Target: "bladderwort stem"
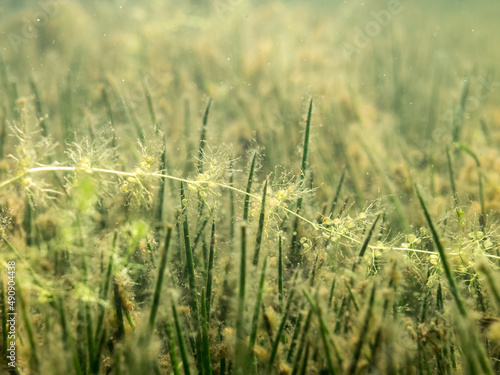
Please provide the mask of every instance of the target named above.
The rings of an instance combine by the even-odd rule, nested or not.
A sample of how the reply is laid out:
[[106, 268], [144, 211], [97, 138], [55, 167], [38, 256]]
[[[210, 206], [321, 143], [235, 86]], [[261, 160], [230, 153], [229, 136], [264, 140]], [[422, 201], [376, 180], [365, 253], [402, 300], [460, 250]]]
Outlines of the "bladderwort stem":
[[[29, 169], [22, 171], [16, 176], [10, 179], [0, 183], [0, 189], [26, 176], [33, 174], [44, 172], [55, 172], [59, 171], [64, 172], [74, 172], [99, 173], [108, 174], [126, 177], [131, 177], [150, 176], [168, 179], [175, 181], [196, 185], [205, 185], [214, 184], [214, 185], [225, 189], [232, 190], [240, 194], [246, 195], [259, 201], [262, 199], [260, 196], [244, 191], [233, 186], [218, 182], [208, 181], [196, 181], [157, 172], [140, 174], [133, 172], [127, 172], [107, 169], [88, 167], [84, 168], [80, 167], [48, 166]], [[317, 224], [310, 220], [285, 207], [279, 206], [286, 212], [311, 225], [315, 228], [317, 228]]]
[[[0, 189], [9, 185], [26, 176], [46, 172], [60, 172], [99, 173], [125, 177], [152, 177], [163, 178], [194, 185], [214, 185], [221, 188], [231, 190], [240, 194], [248, 196], [260, 202], [262, 197], [224, 183], [211, 181], [197, 181], [165, 174], [158, 172], [140, 174], [133, 172], [120, 171], [108, 169], [89, 167], [49, 166], [42, 166], [19, 171], [16, 176], [0, 183]], [[369, 245], [368, 248], [372, 250], [382, 250], [411, 251], [435, 255], [440, 255], [436, 252], [419, 249], [402, 248], [398, 247]], [[278, 206], [287, 213], [294, 216], [313, 227], [315, 230], [324, 229], [315, 222], [281, 205]], [[363, 242], [344, 233], [338, 233], [345, 239], [358, 244]], [[483, 255], [489, 258], [496, 259], [500, 259], [500, 257], [492, 254], [484, 253]], [[453, 252], [449, 255], [455, 255]]]

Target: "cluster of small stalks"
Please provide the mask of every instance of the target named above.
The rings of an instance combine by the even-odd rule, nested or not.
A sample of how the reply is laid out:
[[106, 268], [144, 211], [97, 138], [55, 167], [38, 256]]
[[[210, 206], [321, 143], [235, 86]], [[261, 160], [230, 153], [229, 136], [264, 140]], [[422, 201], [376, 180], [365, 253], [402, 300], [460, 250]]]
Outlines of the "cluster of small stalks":
[[[491, 374], [500, 372], [500, 293], [498, 283], [500, 260], [494, 199], [498, 180], [477, 150], [495, 148], [495, 120], [482, 119], [477, 132], [473, 124], [496, 86], [480, 85], [480, 70], [471, 69], [459, 92], [444, 71], [446, 60], [428, 63], [425, 53], [417, 57], [406, 46], [418, 44], [411, 29], [399, 32], [389, 27], [349, 66], [335, 61], [360, 87], [348, 83], [349, 93], [335, 96], [344, 73], [332, 72], [321, 43], [280, 44], [301, 52], [281, 62], [260, 34], [278, 34], [304, 21], [294, 38], [313, 30], [329, 46], [339, 43], [331, 19], [317, 21], [301, 7], [274, 2], [255, 9], [248, 21], [254, 24], [255, 41], [245, 39], [246, 7], [235, 3], [224, 22], [185, 16], [192, 10], [176, 3], [166, 33], [162, 12], [152, 12], [164, 2], [141, 2], [151, 18], [137, 23], [139, 32], [130, 32], [130, 25], [142, 12], [110, 22], [128, 37], [109, 34], [102, 25], [83, 45], [89, 53], [64, 53], [75, 40], [58, 40], [51, 55], [40, 53], [61, 21], [60, 36], [78, 34], [62, 21], [73, 11], [87, 22], [84, 3], [69, 1], [41, 32], [40, 39], [19, 47], [44, 68], [54, 61], [72, 61], [57, 83], [57, 96], [44, 69], [20, 55], [0, 59], [0, 272], [1, 354], [7, 349], [7, 262], [16, 261], [17, 369], [9, 368], [5, 356], [0, 356], [0, 373], [25, 374], [446, 374]], [[114, 42], [121, 46], [104, 58], [102, 78], [89, 73], [103, 60], [95, 48], [108, 49]], [[116, 15], [117, 0], [90, 6], [93, 13]], [[244, 42], [264, 56], [228, 51], [223, 47]], [[199, 20], [212, 39], [202, 39], [193, 30]], [[452, 100], [452, 117], [441, 122], [439, 113]], [[379, 111], [373, 120], [361, 90]], [[157, 70], [147, 66], [147, 60], [168, 61]], [[315, 98], [297, 102], [309, 86]], [[413, 5], [407, 2], [401, 16], [410, 18]], [[135, 67], [143, 76], [143, 81], [133, 86]], [[179, 91], [186, 91], [189, 98], [178, 100]], [[23, 71], [35, 65], [32, 77]], [[199, 117], [194, 108], [204, 101]], [[172, 57], [159, 52], [176, 50]], [[421, 135], [421, 144], [409, 140]], [[470, 175], [462, 176], [468, 162]]]
[[[311, 121], [313, 104], [311, 99], [307, 112], [299, 175], [287, 187], [281, 183], [269, 187], [270, 175], [257, 184], [257, 152], [249, 160], [246, 183], [241, 186], [234, 178], [236, 160], [218, 163], [209, 159], [206, 138], [210, 101], [203, 117], [194, 178], [175, 177], [167, 173], [165, 145], [146, 146], [145, 136], [139, 139], [140, 162], [133, 171], [99, 167], [91, 149], [106, 146], [111, 161], [117, 145], [75, 141], [67, 153], [72, 164], [65, 165], [46, 156], [48, 164], [31, 164], [30, 157], [36, 159], [38, 146], [48, 144], [41, 121], [39, 134], [29, 132], [24, 104], [17, 103], [20, 125], [12, 128], [19, 137], [14, 174], [2, 180], [0, 188], [7, 193], [2, 220], [2, 260], [15, 260], [18, 265], [17, 310], [22, 321], [18, 339], [19, 361], [16, 373], [134, 374], [138, 373], [211, 374], [402, 373], [493, 373], [497, 371], [500, 297], [495, 279], [495, 238], [483, 214], [476, 223], [465, 223], [457, 201], [452, 216], [470, 240], [469, 246], [448, 251], [440, 238], [447, 233], [437, 226], [416, 183], [413, 187], [427, 225], [400, 235], [390, 234], [384, 207], [376, 202], [356, 213], [339, 199], [345, 178], [343, 173], [331, 202], [309, 219], [314, 210], [308, 186]], [[3, 349], [7, 346], [5, 283], [1, 286]], [[8, 197], [24, 197], [23, 205], [14, 205]], [[479, 162], [474, 153], [463, 145], [456, 146]]]

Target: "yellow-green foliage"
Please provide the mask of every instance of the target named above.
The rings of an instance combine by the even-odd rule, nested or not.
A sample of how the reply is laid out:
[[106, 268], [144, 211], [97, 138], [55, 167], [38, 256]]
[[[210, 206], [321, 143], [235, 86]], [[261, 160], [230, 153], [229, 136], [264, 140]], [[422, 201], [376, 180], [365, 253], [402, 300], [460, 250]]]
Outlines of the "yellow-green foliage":
[[[229, 374], [494, 373], [500, 370], [499, 288], [500, 126], [500, 96], [497, 3], [490, 1], [269, 1], [224, 0], [175, 2], [162, 0], [108, 1], [46, 0], [7, 2], [0, 7], [0, 305], [9, 307], [9, 262], [16, 262], [16, 365], [19, 374]], [[0, 373], [8, 371], [7, 338], [1, 337]], [[7, 333], [7, 311], [0, 309], [2, 334]]]

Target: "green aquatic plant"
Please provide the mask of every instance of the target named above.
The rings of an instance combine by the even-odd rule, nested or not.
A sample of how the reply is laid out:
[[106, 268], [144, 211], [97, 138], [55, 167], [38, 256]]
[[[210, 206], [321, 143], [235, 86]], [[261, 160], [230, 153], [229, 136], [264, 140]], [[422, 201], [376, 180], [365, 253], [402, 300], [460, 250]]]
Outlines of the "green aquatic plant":
[[[348, 3], [231, 3], [221, 19], [196, 3], [145, 2], [60, 2], [48, 20], [37, 20], [36, 36], [13, 49], [2, 44], [0, 63], [0, 272], [1, 353], [5, 353], [9, 343], [11, 305], [16, 310], [16, 370], [11, 369], [5, 356], [0, 357], [0, 374], [10, 370], [20, 374], [301, 374], [496, 373], [500, 359], [498, 213], [498, 115], [494, 82], [481, 89], [482, 75], [491, 80], [498, 53], [479, 54], [476, 47], [487, 40], [486, 25], [497, 26], [487, 1], [462, 8], [484, 20], [475, 40], [454, 38], [470, 22], [441, 4], [404, 5], [404, 10], [347, 65], [336, 52], [362, 12]], [[25, 16], [5, 4], [0, 31], [3, 36], [23, 29]], [[440, 21], [440, 36], [421, 43], [413, 29], [415, 14], [425, 27]], [[362, 8], [383, 18], [385, 14], [375, 1]], [[453, 69], [446, 53], [440, 43], [453, 43]], [[479, 56], [476, 68], [470, 69], [470, 56]], [[15, 288], [8, 266], [15, 263]], [[446, 117], [454, 98], [461, 98]], [[461, 73], [468, 80], [456, 82]]]

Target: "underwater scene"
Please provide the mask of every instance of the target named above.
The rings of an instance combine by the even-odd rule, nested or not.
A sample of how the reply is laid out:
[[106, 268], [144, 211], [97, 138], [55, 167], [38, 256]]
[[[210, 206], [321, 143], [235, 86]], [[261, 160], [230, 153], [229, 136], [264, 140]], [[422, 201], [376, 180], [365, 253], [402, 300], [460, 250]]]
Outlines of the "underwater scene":
[[500, 6], [499, 2], [490, 0], [206, 0], [0, 0], [0, 375], [154, 375], [449, 374], [500, 374]]

